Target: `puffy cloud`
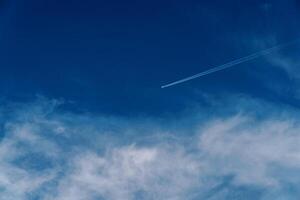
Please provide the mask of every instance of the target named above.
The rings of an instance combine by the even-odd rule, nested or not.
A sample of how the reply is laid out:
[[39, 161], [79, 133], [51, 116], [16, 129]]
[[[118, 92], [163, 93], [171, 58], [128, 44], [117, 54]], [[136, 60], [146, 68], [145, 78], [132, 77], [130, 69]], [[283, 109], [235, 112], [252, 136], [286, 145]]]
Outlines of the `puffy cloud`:
[[111, 150], [111, 151], [102, 156], [90, 152], [82, 154], [76, 157], [72, 164], [74, 168], [68, 177], [64, 180], [60, 186], [58, 199], [89, 199], [91, 194], [97, 195], [107, 199], [184, 199], [188, 191], [193, 188], [199, 186], [198, 174], [201, 172], [197, 162], [184, 153], [176, 149], [172, 151], [157, 147], [146, 148], [142, 147], [127, 146]]
[[[259, 122], [239, 117], [234, 117], [229, 119], [218, 121], [211, 124], [200, 137], [200, 151], [205, 154], [206, 160], [210, 166], [214, 166], [214, 170], [224, 174], [233, 174], [235, 184], [244, 185], [250, 184], [258, 186], [273, 187], [280, 186], [281, 179], [288, 181], [296, 177], [291, 178], [284, 175], [284, 172], [278, 173], [278, 170], [283, 170], [300, 169], [300, 155], [299, 157], [300, 147], [299, 145], [300, 141], [300, 127], [290, 121], [266, 120]], [[215, 163], [215, 165], [210, 164]]]
[[[291, 188], [299, 186], [300, 154], [300, 133], [299, 119], [296, 114], [285, 110], [283, 115], [276, 115], [264, 106], [255, 106], [250, 109], [257, 108], [265, 115], [234, 114], [219, 116], [201, 117], [187, 116], [183, 119], [176, 119], [178, 129], [170, 128], [173, 121], [161, 124], [153, 119], [123, 119], [109, 116], [96, 116], [66, 112], [54, 107], [60, 104], [55, 101], [43, 100], [34, 103], [21, 106], [8, 117], [3, 117], [4, 125], [4, 135], [0, 144], [0, 193], [2, 199], [36, 199], [58, 200], [105, 199], [111, 200], [126, 199], [130, 200], [139, 199], [232, 199], [232, 194], [246, 194], [250, 197], [260, 191], [260, 199], [293, 198], [297, 196], [297, 191], [291, 192], [286, 190], [286, 184]], [[194, 125], [183, 123], [179, 123], [190, 118]], [[241, 104], [237, 104], [241, 110], [248, 109]], [[255, 105], [264, 105], [257, 101]]]

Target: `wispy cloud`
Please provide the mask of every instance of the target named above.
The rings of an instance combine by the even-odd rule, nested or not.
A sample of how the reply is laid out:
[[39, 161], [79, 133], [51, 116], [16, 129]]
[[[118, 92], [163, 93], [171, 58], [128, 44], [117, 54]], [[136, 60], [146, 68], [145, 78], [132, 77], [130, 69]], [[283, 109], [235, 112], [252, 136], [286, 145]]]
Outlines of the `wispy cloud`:
[[[258, 116], [242, 112], [217, 117], [212, 115], [205, 120], [196, 121], [194, 116], [183, 116], [195, 120], [195, 126], [185, 126], [183, 122], [181, 129], [167, 128], [172, 121], [161, 124], [153, 119], [128, 119], [113, 117], [71, 113], [54, 108], [60, 102], [43, 99], [30, 104], [20, 106], [10, 116], [2, 119], [5, 125], [3, 137], [0, 146], [0, 177], [1, 199], [32, 199], [37, 198], [51, 200], [57, 199], [61, 200], [106, 199], [110, 200], [127, 199], [194, 199], [205, 198], [230, 199], [230, 194], [242, 187], [263, 191], [260, 199], [276, 199], [275, 195], [282, 198], [292, 197], [297, 194], [285, 191], [285, 186], [295, 187], [299, 184], [300, 156], [300, 129], [298, 117], [287, 110], [279, 110], [275, 112], [284, 114], [275, 116], [265, 106], [254, 106], [250, 109], [264, 109], [259, 111], [265, 115]], [[233, 104], [246, 112], [249, 108], [249, 104]], [[257, 105], [262, 105], [262, 102], [249, 99], [245, 99], [238, 102], [255, 101]], [[177, 119], [178, 124], [186, 119]], [[190, 134], [184, 135], [185, 131]]]
[[[268, 61], [269, 60], [271, 64], [284, 70], [288, 74], [290, 78], [295, 79], [300, 79], [299, 70], [300, 64], [300, 60], [298, 57], [290, 56], [285, 56], [281, 54], [278, 53], [278, 54], [271, 56], [268, 57]], [[296, 53], [300, 51], [298, 50], [297, 50]]]

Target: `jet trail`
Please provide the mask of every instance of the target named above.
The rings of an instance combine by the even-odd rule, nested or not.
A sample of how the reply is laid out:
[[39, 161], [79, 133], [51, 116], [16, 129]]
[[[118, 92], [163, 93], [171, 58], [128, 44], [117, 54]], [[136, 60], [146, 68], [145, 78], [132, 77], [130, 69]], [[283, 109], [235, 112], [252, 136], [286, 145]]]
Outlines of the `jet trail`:
[[199, 77], [207, 75], [212, 73], [226, 69], [240, 64], [257, 58], [263, 56], [267, 55], [274, 52], [275, 51], [292, 44], [299, 41], [299, 39], [297, 40], [276, 46], [259, 52], [249, 55], [245, 57], [240, 58], [227, 63], [210, 69], [194, 75], [168, 84], [161, 86], [161, 88], [165, 88], [173, 86], [190, 80], [195, 79]]

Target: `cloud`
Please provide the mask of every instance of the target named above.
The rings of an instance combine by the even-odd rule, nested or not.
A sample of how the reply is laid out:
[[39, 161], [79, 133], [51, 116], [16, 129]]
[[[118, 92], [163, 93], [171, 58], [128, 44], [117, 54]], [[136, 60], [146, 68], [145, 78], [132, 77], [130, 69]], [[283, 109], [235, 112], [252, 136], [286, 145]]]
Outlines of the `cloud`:
[[268, 83], [270, 88], [271, 88], [279, 93], [279, 94], [283, 94], [287, 95], [288, 92], [290, 97], [292, 97], [298, 99], [300, 98], [300, 91], [298, 86], [300, 82], [300, 73], [299, 69], [300, 65], [300, 60], [298, 56], [299, 52], [299, 42], [298, 42], [289, 50], [289, 54], [281, 52], [282, 53], [279, 52], [273, 55], [267, 57], [267, 61], [274, 67], [281, 70], [279, 76], [280, 78], [285, 77], [287, 78], [286, 82], [281, 84], [272, 83], [272, 84]]
[[[285, 187], [296, 188], [299, 184], [300, 156], [300, 129], [298, 116], [287, 108], [267, 107], [261, 101], [245, 98], [230, 103], [226, 108], [235, 110], [237, 106], [241, 112], [221, 115], [208, 115], [201, 117], [186, 114], [181, 119], [176, 117], [177, 128], [172, 128], [173, 120], [167, 120], [162, 123], [153, 119], [132, 119], [86, 114], [77, 114], [65, 111], [59, 108], [61, 102], [42, 99], [29, 104], [22, 104], [7, 116], [2, 115], [4, 136], [0, 144], [0, 193], [2, 199], [34, 199], [59, 200], [104, 199], [111, 200], [126, 199], [130, 200], [139, 199], [233, 199], [234, 195], [246, 195], [250, 198], [263, 199], [296, 198], [298, 194], [297, 190], [290, 191]], [[189, 120], [194, 124], [180, 123]], [[201, 108], [197, 108], [201, 114]], [[259, 111], [262, 115], [256, 115]], [[256, 111], [252, 109], [261, 109]]]
[[295, 79], [300, 79], [299, 72], [300, 60], [297, 55], [296, 57], [290, 56], [286, 56], [278, 53], [276, 54], [268, 57], [268, 61], [275, 66], [280, 68], [284, 70], [288, 74], [290, 78]]
[[[253, 185], [267, 187], [275, 187], [280, 186], [281, 177], [287, 181], [290, 177], [279, 176], [277, 169], [285, 170], [294, 169], [300, 169], [300, 159], [299, 155], [300, 149], [299, 145], [300, 139], [299, 133], [300, 129], [295, 123], [290, 121], [270, 120], [266, 120], [262, 122], [253, 121], [253, 119], [246, 119], [242, 117], [234, 117], [229, 119], [213, 122], [200, 137], [200, 142], [199, 144], [201, 152], [204, 153], [209, 166], [217, 166], [213, 169], [225, 175], [230, 174], [234, 174], [234, 184], [243, 185]], [[214, 163], [218, 165], [210, 165]]]
[[153, 147], [149, 148], [141, 147], [129, 146], [115, 149], [103, 156], [90, 152], [80, 155], [72, 162], [75, 167], [70, 175], [62, 183], [60, 187], [58, 199], [88, 199], [92, 194], [100, 196], [106, 199], [184, 199], [187, 191], [199, 185], [197, 178], [200, 170], [197, 162], [184, 153], [177, 149], [171, 152], [159, 147]]
[[[251, 76], [251, 80], [258, 83], [262, 86], [261, 89], [266, 90], [269, 95], [269, 97], [273, 98], [276, 100], [280, 99], [286, 102], [293, 103], [293, 101], [299, 99], [300, 95], [299, 87], [298, 86], [300, 81], [299, 70], [300, 62], [299, 57], [300, 43], [296, 36], [291, 36], [291, 38], [284, 41], [278, 37], [281, 34], [273, 33], [268, 36], [260, 37], [256, 35], [249, 37], [249, 35], [241, 40], [246, 46], [251, 47], [252, 51], [259, 49], [264, 49], [284, 43], [285, 44], [283, 48], [264, 57], [264, 59], [260, 60], [261, 62], [252, 63], [252, 67], [246, 68], [247, 74]], [[264, 97], [268, 96], [268, 95], [264, 95]]]

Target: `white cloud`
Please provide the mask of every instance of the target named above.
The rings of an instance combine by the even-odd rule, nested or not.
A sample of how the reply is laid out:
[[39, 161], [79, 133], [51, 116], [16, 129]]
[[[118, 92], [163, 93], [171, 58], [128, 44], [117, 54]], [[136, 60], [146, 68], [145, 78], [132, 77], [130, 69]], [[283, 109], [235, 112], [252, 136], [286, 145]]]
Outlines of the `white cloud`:
[[[191, 127], [180, 127], [180, 134], [175, 128], [168, 129], [168, 123], [164, 122], [163, 129], [159, 129], [161, 125], [154, 121], [149, 124], [149, 119], [145, 119], [144, 126], [142, 120], [130, 120], [111, 117], [101, 117], [59, 112], [50, 106], [51, 112], [47, 110], [47, 103], [43, 102], [36, 105], [32, 104], [26, 109], [20, 109], [15, 116], [6, 121], [5, 135], [0, 144], [0, 194], [3, 199], [29, 199], [37, 195], [40, 199], [55, 200], [75, 200], [102, 199], [113, 200], [126, 199], [130, 200], [139, 199], [191, 199], [195, 197], [204, 198], [207, 193], [213, 198], [217, 197], [226, 199], [226, 194], [230, 193], [229, 187], [253, 187], [262, 188], [266, 191], [265, 198], [281, 191], [284, 184], [296, 185], [300, 183], [299, 171], [300, 167], [300, 134], [299, 118], [295, 115], [285, 114], [290, 112], [285, 110], [283, 115], [274, 116], [267, 108], [254, 106], [252, 108], [263, 109], [264, 116], [259, 118], [254, 115], [239, 114], [220, 117], [210, 116], [209, 120], [196, 122], [200, 127], [194, 130], [195, 134], [191, 134]], [[224, 178], [230, 176], [234, 177], [220, 191], [209, 194], [223, 184]], [[33, 106], [42, 107], [42, 109], [29, 109]], [[236, 104], [243, 110], [243, 104]], [[176, 119], [179, 126], [181, 120]], [[283, 197], [288, 194], [280, 193]], [[185, 130], [188, 134], [182, 135]], [[254, 105], [260, 105], [259, 101]]]
[[198, 175], [200, 171], [198, 163], [187, 155], [177, 149], [171, 151], [158, 147], [145, 148], [145, 147], [126, 146], [120, 148], [114, 149], [102, 156], [90, 152], [79, 155], [73, 160], [72, 164], [74, 168], [68, 177], [64, 180], [60, 186], [58, 199], [88, 199], [90, 194], [101, 196], [105, 199], [139, 199], [136, 195], [142, 195], [146, 199], [184, 199], [187, 191], [199, 185]]
[[22, 125], [22, 127], [16, 127], [11, 130], [6, 129], [5, 136], [2, 140], [0, 146], [0, 186], [1, 190], [0, 194], [2, 199], [26, 199], [27, 195], [37, 190], [45, 183], [53, 178], [53, 171], [34, 171], [27, 167], [22, 165], [18, 165], [18, 161], [28, 158], [28, 156], [32, 156], [35, 154], [39, 154], [43, 156], [52, 156], [56, 152], [53, 143], [48, 142], [40, 137], [39, 135], [31, 133], [32, 130], [28, 130], [28, 125]]
[[288, 181], [289, 177], [279, 177], [278, 172], [276, 168], [283, 170], [295, 169], [300, 170], [300, 134], [300, 127], [290, 121], [268, 120], [260, 122], [238, 117], [215, 122], [210, 125], [200, 137], [200, 151], [206, 155], [206, 161], [209, 162], [209, 167], [213, 163], [217, 164], [214, 170], [216, 170], [224, 174], [233, 174], [235, 177], [235, 183], [240, 185], [247, 184], [262, 186], [279, 186], [282, 178]]

